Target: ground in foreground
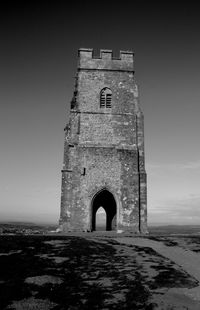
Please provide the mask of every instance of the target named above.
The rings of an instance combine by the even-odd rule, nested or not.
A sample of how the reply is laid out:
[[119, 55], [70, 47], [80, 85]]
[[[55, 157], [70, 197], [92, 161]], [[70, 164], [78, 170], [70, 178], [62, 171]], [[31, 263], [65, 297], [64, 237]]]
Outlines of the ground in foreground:
[[165, 310], [180, 309], [188, 309], [195, 310], [200, 309], [199, 275], [195, 276], [195, 265], [191, 271], [184, 259], [178, 264], [179, 254], [187, 259], [187, 255], [195, 255], [195, 261], [199, 259], [198, 249], [200, 242], [200, 237], [193, 238], [191, 243], [191, 237], [156, 237], [142, 238], [110, 236], [103, 234], [84, 234], [80, 236], [9, 236], [4, 235], [0, 237], [0, 309], [33, 310], [37, 309], [44, 310], [51, 309], [55, 310], [62, 309], [76, 310], [111, 309], [148, 309], [161, 309]]

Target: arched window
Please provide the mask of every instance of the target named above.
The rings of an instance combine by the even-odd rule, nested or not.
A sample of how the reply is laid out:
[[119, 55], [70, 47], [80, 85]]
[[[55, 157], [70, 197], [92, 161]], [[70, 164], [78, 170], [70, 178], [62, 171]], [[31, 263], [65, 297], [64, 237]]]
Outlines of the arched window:
[[112, 91], [108, 88], [104, 88], [101, 90], [100, 97], [100, 108], [111, 108], [112, 95]]

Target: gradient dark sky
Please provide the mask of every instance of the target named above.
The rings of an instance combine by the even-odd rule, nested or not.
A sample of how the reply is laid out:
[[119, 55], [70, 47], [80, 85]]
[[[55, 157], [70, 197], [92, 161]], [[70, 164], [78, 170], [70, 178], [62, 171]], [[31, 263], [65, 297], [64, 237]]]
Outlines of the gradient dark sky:
[[143, 1], [118, 2], [85, 2], [70, 4], [56, 1], [52, 4], [48, 1], [25, 3], [19, 1], [14, 5], [8, 1], [6, 5], [1, 4], [0, 17], [0, 72], [0, 148], [1, 152], [0, 161], [1, 168], [0, 189], [0, 216], [1, 220], [58, 221], [60, 206], [60, 191], [64, 136], [63, 129], [66, 123], [73, 90], [77, 59], [77, 51], [79, 47], [91, 47], [98, 54], [99, 49], [112, 49], [116, 57], [120, 50], [133, 50], [135, 54], [135, 74], [140, 93], [140, 100], [145, 118], [145, 131], [146, 163], [148, 178], [148, 210], [150, 223], [200, 224], [200, 145], [199, 141], [200, 127], [199, 123], [200, 107], [200, 22], [198, 5], [190, 4], [147, 4]]

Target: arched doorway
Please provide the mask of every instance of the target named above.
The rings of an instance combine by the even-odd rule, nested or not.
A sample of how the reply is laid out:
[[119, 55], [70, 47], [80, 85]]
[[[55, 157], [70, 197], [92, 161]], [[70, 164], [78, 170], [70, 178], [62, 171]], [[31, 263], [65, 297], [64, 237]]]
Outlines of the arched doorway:
[[105, 222], [106, 221], [105, 225], [106, 231], [116, 230], [116, 218], [117, 208], [115, 199], [111, 192], [110, 193], [107, 189], [103, 189], [94, 196], [92, 203], [92, 231], [95, 231], [96, 229], [96, 214], [98, 209], [102, 207], [105, 210], [106, 216]]

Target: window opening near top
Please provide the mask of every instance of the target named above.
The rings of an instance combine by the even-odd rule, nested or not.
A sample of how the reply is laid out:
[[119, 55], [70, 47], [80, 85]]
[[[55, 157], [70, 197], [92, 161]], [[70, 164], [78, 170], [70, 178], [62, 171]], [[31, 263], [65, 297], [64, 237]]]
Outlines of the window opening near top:
[[100, 108], [111, 108], [112, 106], [112, 93], [110, 89], [109, 88], [106, 88], [102, 89], [102, 90], [100, 94]]

